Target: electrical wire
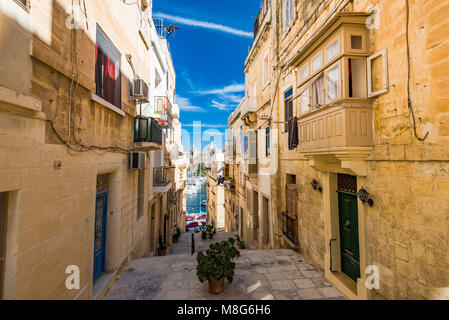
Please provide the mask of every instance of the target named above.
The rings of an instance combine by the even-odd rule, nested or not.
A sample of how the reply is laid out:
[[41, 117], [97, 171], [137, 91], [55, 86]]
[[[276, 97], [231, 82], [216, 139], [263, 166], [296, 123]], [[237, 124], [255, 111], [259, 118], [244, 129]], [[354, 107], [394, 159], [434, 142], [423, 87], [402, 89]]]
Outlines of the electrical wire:
[[410, 88], [411, 84], [411, 59], [410, 55], [409, 36], [410, 11], [409, 4], [409, 0], [406, 0], [406, 36], [407, 58], [408, 73], [407, 84], [407, 92], [408, 98], [407, 102], [411, 118], [412, 118], [413, 127], [414, 133], [415, 138], [420, 141], [425, 141], [429, 134], [429, 130], [423, 138], [419, 137], [417, 133], [417, 128], [415, 116], [412, 102], [411, 101], [411, 92]]

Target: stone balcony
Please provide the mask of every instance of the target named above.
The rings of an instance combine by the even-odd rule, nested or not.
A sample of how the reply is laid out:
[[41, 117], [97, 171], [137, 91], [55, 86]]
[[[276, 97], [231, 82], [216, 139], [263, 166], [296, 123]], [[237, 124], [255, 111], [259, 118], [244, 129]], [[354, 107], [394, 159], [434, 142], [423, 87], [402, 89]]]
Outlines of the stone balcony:
[[258, 120], [256, 119], [257, 105], [257, 97], [255, 96], [246, 96], [242, 102], [240, 106], [240, 112], [242, 120], [243, 121], [247, 124], [248, 124], [253, 121]]

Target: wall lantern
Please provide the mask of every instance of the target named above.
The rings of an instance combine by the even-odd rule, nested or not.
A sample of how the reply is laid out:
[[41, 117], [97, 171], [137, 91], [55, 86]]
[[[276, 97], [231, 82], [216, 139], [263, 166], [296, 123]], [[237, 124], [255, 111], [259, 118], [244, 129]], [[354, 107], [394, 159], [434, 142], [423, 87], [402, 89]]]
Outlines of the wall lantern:
[[312, 188], [316, 191], [322, 192], [322, 187], [319, 185], [318, 180], [317, 182], [314, 178], [311, 183]]
[[374, 203], [373, 199], [369, 198], [369, 194], [370, 195], [366, 190], [362, 188], [357, 193], [357, 195], [360, 200], [363, 204], [367, 204], [371, 207], [373, 207]]

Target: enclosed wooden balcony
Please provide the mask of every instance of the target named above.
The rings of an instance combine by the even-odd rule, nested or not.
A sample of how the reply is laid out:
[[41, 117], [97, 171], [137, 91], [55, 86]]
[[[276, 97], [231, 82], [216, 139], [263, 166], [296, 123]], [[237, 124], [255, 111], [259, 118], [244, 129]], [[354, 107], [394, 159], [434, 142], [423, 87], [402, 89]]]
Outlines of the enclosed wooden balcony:
[[346, 149], [364, 147], [372, 147], [373, 133], [372, 124], [373, 122], [372, 107], [368, 106], [349, 106], [342, 105], [338, 106], [327, 106], [314, 111], [300, 118], [299, 123], [299, 152], [312, 155], [338, 152]]

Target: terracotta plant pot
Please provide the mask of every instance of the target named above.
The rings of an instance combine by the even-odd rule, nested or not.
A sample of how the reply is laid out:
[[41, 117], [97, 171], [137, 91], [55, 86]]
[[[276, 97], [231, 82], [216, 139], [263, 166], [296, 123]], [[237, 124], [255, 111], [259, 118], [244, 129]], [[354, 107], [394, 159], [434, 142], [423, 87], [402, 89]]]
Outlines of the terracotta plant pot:
[[209, 289], [210, 293], [218, 295], [218, 294], [222, 293], [224, 286], [224, 279], [225, 279], [224, 277], [219, 280], [209, 280]]
[[161, 256], [165, 256], [167, 253], [167, 248], [163, 249], [158, 249], [158, 255]]

